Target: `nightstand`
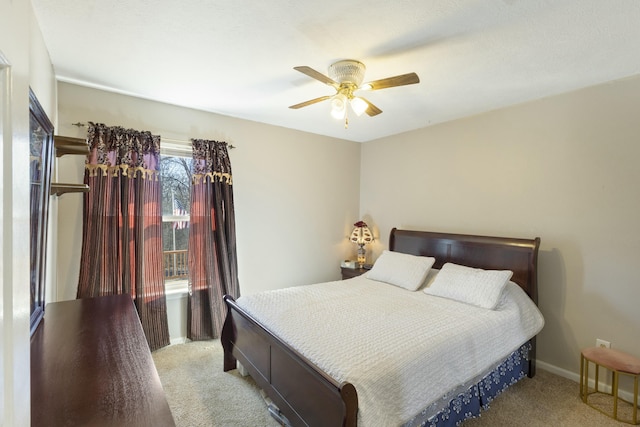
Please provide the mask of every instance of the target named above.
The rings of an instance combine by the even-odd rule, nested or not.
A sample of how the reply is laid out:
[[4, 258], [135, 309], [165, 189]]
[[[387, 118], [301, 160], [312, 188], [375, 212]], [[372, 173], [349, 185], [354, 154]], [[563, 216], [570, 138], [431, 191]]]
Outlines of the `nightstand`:
[[343, 280], [359, 276], [369, 271], [369, 269], [363, 268], [353, 268], [341, 267], [342, 280]]

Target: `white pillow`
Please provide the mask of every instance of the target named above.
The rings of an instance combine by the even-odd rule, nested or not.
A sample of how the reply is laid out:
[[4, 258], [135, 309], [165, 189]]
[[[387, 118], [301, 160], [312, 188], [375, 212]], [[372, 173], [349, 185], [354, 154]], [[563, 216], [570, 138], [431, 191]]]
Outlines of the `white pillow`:
[[425, 288], [431, 286], [440, 270], [435, 268], [431, 268], [428, 273], [426, 277], [422, 287]]
[[431, 267], [435, 263], [435, 258], [411, 255], [392, 251], [384, 250], [366, 277], [370, 279], [384, 282], [413, 291], [417, 290], [423, 283]]
[[470, 304], [489, 309], [495, 309], [499, 302], [501, 294], [507, 283], [514, 273], [508, 270], [486, 270], [468, 267], [451, 263], [445, 263], [431, 285], [423, 291], [428, 294], [447, 298]]

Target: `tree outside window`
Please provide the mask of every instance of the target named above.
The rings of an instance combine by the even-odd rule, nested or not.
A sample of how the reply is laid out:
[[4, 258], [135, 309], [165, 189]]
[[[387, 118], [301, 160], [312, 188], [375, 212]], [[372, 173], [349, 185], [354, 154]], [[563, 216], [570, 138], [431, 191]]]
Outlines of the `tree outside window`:
[[161, 155], [160, 163], [160, 170], [162, 198], [162, 229], [164, 273], [165, 281], [186, 279], [188, 275], [187, 253], [189, 234], [190, 204], [191, 179], [192, 175], [192, 159], [188, 157]]

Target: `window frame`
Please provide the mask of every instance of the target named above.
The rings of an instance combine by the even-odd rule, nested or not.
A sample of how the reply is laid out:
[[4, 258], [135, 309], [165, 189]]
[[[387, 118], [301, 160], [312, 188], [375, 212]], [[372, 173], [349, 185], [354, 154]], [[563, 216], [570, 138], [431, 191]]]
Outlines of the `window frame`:
[[[189, 142], [176, 140], [169, 140], [161, 138], [160, 156], [183, 157], [192, 158], [192, 148]], [[168, 298], [180, 298], [187, 294], [188, 290], [188, 279], [165, 279], [163, 276], [163, 280], [165, 289], [165, 296]], [[190, 215], [162, 215], [162, 225], [166, 222], [177, 222], [181, 221], [190, 222]]]

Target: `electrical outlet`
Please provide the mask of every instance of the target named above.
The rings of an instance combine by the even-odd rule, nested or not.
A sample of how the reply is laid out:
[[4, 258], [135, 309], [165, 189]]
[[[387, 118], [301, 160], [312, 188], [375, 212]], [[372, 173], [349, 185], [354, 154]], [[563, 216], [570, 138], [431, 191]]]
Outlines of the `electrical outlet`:
[[600, 339], [596, 339], [596, 346], [600, 348], [609, 348], [611, 347], [611, 343], [607, 341]]

